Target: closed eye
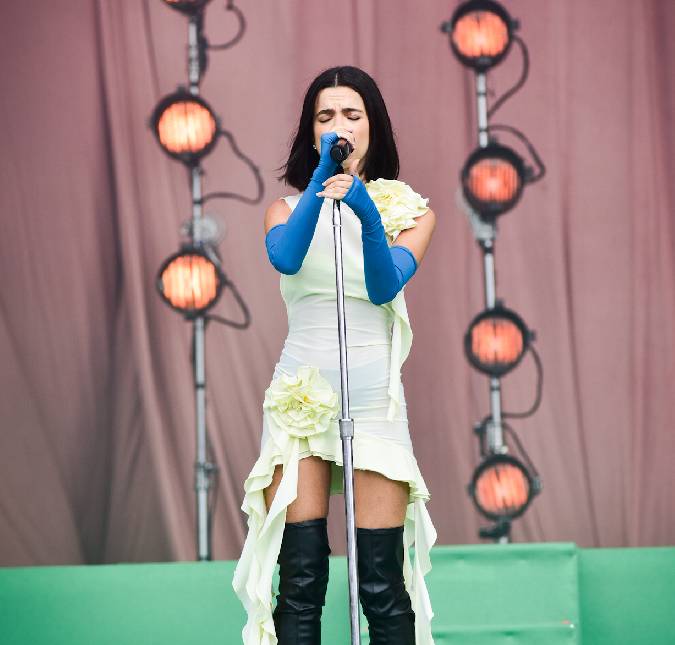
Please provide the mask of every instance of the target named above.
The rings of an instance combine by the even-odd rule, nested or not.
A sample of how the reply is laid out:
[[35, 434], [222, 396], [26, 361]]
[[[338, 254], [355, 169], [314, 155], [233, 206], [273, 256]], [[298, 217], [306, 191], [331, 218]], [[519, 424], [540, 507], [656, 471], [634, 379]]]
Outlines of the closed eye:
[[[325, 109], [319, 111], [316, 115], [317, 120], [322, 123], [324, 123], [328, 121], [335, 115], [335, 111], [332, 109]], [[346, 108], [341, 111], [350, 120], [357, 120], [361, 118], [361, 113], [362, 111], [355, 108]]]

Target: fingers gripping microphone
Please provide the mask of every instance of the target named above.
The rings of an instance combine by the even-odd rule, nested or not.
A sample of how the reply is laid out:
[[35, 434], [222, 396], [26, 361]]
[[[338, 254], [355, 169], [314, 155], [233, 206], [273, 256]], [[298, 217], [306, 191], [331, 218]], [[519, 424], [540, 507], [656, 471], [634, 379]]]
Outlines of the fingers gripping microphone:
[[332, 146], [330, 151], [330, 155], [333, 160], [338, 163], [342, 163], [350, 155], [354, 148], [350, 142], [343, 138], [339, 138]]

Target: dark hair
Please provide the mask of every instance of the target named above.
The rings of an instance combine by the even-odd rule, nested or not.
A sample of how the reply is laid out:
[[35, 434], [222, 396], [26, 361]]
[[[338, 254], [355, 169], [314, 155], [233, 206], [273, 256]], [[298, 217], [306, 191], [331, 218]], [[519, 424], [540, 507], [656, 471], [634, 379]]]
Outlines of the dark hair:
[[314, 137], [313, 130], [315, 103], [320, 91], [328, 87], [347, 86], [358, 92], [363, 101], [369, 122], [369, 146], [363, 162], [363, 172], [367, 180], [380, 178], [397, 179], [399, 171], [399, 160], [390, 119], [382, 96], [373, 78], [361, 69], [351, 66], [340, 66], [325, 70], [314, 79], [307, 90], [303, 103], [299, 124], [292, 143], [288, 159], [280, 169], [284, 171], [279, 178], [300, 191], [305, 189], [319, 160], [319, 154], [313, 147]]

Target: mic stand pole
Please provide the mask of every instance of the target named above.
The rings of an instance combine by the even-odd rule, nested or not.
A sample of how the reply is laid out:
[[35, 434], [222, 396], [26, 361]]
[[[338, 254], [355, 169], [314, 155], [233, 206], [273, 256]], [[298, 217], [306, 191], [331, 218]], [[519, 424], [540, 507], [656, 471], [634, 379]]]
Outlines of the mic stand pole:
[[352, 447], [354, 432], [354, 422], [349, 413], [349, 402], [346, 329], [344, 299], [341, 225], [340, 200], [333, 200], [333, 225], [336, 274], [336, 285], [341, 386], [341, 409], [342, 415], [339, 420], [340, 436], [342, 441], [344, 494], [345, 502], [350, 614], [351, 636], [351, 645], [360, 645], [360, 636], [356, 536], [354, 502], [354, 489]]

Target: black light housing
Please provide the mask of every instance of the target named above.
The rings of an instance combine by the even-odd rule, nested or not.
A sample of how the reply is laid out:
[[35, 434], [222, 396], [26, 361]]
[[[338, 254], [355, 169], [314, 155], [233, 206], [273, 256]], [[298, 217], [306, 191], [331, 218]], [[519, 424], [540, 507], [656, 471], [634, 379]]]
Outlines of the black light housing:
[[159, 294], [166, 304], [189, 319], [202, 315], [217, 302], [227, 281], [220, 265], [220, 261], [215, 250], [208, 245], [197, 246], [193, 245], [185, 245], [163, 263], [158, 273], [156, 284]]
[[479, 371], [490, 376], [497, 377], [503, 376], [512, 370], [519, 364], [533, 339], [534, 334], [528, 328], [520, 316], [513, 311], [498, 303], [495, 307], [486, 309], [473, 318], [464, 337], [464, 343], [465, 355], [472, 366]]
[[220, 131], [220, 126], [218, 118], [207, 102], [200, 97], [192, 94], [183, 88], [179, 88], [175, 93], [166, 96], [158, 103], [151, 117], [151, 126], [157, 140], [164, 151], [170, 156], [190, 166], [196, 165], [200, 159], [209, 154], [215, 145]]
[[507, 54], [511, 46], [514, 32], [518, 25], [501, 5], [491, 0], [470, 0], [457, 7], [450, 20], [442, 25], [441, 30], [448, 34], [452, 51], [462, 64], [479, 72], [484, 72], [499, 63]]
[[163, 0], [166, 5], [187, 15], [193, 15], [202, 11], [211, 0]]
[[476, 213], [486, 220], [491, 220], [513, 208], [520, 198], [528, 176], [523, 159], [510, 148], [492, 141], [488, 146], [478, 148], [471, 153], [462, 169], [460, 176], [465, 199]]
[[486, 517], [493, 520], [512, 520], [522, 515], [527, 509], [535, 495], [539, 493], [542, 487], [537, 476], [533, 477], [523, 463], [513, 456], [506, 454], [492, 454], [483, 460], [475, 470], [467, 490], [474, 504], [479, 512]]

